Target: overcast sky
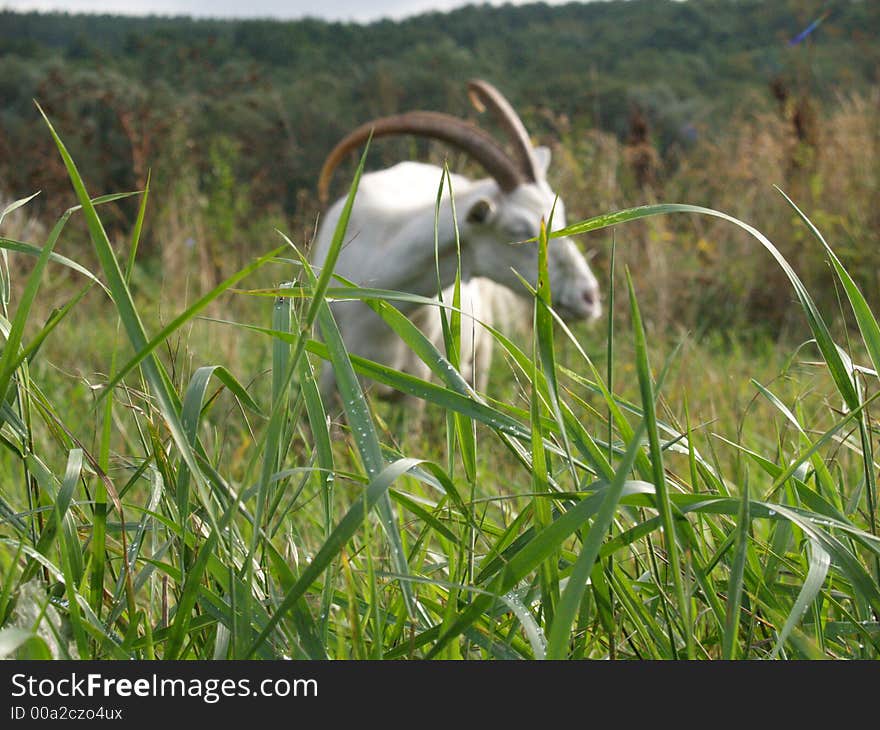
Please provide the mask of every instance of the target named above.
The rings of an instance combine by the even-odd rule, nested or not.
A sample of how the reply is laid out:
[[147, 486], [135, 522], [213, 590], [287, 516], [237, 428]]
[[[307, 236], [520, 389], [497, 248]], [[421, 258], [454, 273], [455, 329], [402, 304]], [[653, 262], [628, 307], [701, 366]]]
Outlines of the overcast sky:
[[[239, 0], [0, 0], [0, 9], [23, 11], [42, 11], [59, 10], [75, 13], [101, 13], [139, 15], [188, 15], [202, 17], [236, 17], [293, 19], [307, 16], [335, 20], [352, 20], [367, 22], [383, 18], [397, 19], [429, 11], [448, 10], [469, 4], [474, 4], [474, 0], [354, 0], [251, 0], [244, 2]], [[513, 4], [525, 4], [536, 0], [506, 0]], [[543, 0], [551, 4], [561, 4], [571, 0]], [[492, 5], [505, 5], [505, 0], [489, 0]]]

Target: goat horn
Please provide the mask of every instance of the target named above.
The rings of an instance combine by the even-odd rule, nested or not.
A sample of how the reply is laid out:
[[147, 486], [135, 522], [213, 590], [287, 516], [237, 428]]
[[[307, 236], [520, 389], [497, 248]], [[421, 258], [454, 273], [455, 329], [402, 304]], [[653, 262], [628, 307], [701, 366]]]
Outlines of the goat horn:
[[330, 182], [334, 170], [350, 151], [360, 146], [370, 138], [407, 134], [441, 140], [461, 149], [483, 166], [505, 192], [509, 192], [527, 180], [527, 176], [505, 151], [488, 133], [471, 123], [445, 113], [425, 111], [413, 111], [405, 113], [376, 119], [361, 125], [340, 141], [327, 157], [320, 173], [318, 184], [319, 198], [323, 205], [327, 202]]
[[527, 179], [533, 183], [543, 177], [535, 156], [528, 132], [519, 116], [507, 100], [496, 87], [486, 81], [478, 79], [473, 79], [468, 82], [468, 94], [471, 102], [478, 112], [482, 112], [488, 108], [507, 135], [513, 146], [514, 157]]

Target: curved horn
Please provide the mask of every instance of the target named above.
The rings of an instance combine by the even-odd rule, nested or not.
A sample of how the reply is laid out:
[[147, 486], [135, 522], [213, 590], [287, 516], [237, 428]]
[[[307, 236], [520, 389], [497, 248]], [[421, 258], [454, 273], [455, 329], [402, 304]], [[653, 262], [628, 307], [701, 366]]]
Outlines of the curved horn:
[[370, 136], [377, 137], [407, 134], [441, 140], [461, 149], [483, 166], [504, 191], [508, 192], [527, 180], [527, 176], [500, 145], [487, 133], [473, 124], [444, 113], [424, 111], [411, 112], [376, 119], [361, 125], [340, 141], [327, 157], [320, 173], [318, 184], [319, 199], [324, 205], [327, 201], [330, 181], [334, 170], [350, 151], [362, 145]]
[[542, 176], [541, 168], [536, 159], [528, 132], [519, 116], [507, 100], [496, 87], [486, 81], [478, 79], [473, 79], [468, 82], [468, 93], [472, 104], [480, 113], [488, 108], [507, 135], [512, 143], [514, 156], [525, 176], [532, 182], [539, 180]]

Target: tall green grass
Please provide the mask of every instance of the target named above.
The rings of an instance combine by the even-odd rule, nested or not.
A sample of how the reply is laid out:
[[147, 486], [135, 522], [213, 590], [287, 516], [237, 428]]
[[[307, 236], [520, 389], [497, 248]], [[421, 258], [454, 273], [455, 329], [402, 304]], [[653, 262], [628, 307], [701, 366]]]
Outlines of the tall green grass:
[[[0, 655], [21, 657], [208, 658], [876, 658], [880, 653], [880, 539], [877, 534], [874, 400], [880, 359], [880, 326], [848, 273], [808, 218], [789, 202], [817, 238], [816, 254], [828, 257], [857, 326], [843, 342], [832, 336], [844, 312], [822, 313], [778, 249], [756, 229], [719, 211], [685, 205], [650, 205], [584, 221], [535, 241], [543, 269], [553, 237], [599, 230], [655, 215], [711, 215], [746, 231], [784, 272], [803, 311], [825, 390], [814, 403], [756, 379], [747, 388], [777, 415], [772, 428], [753, 410], [742, 413], [737, 441], [714, 432], [684, 398], [667, 392], [679, 351], [670, 352], [660, 366], [630, 278], [625, 297], [609, 293], [631, 311], [629, 331], [608, 330], [604, 347], [570, 329], [552, 312], [548, 276], [533, 293], [534, 326], [526, 347], [496, 330], [496, 373], [513, 392], [497, 399], [475, 392], [457, 370], [458, 301], [444, 304], [447, 357], [392, 305], [412, 295], [331, 284], [332, 264], [316, 272], [290, 241], [243, 268], [151, 334], [130, 287], [139, 234], [148, 209], [146, 190], [123, 268], [100, 222], [100, 204], [111, 198], [91, 198], [72, 159], [49, 124], [79, 201], [40, 245], [1, 238], [4, 348], [0, 357], [0, 439], [9, 476], [0, 494]], [[91, 289], [99, 289], [120, 335], [106, 353], [104, 381], [85, 415], [35, 378], [46, 341], [76, 337], [71, 316]], [[431, 383], [347, 353], [329, 305], [338, 298], [364, 300], [437, 376]], [[182, 368], [172, 342], [196, 322], [266, 342], [267, 372], [234, 372], [237, 363], [201, 362]], [[426, 402], [421, 433], [400, 438], [364, 385], [373, 380]], [[81, 289], [41, 324], [32, 315], [46, 268], [63, 264], [83, 280]], [[71, 215], [84, 217], [101, 268], [93, 272], [55, 252]], [[232, 295], [265, 303], [262, 322], [199, 317]], [[332, 422], [337, 406], [321, 401], [314, 373], [326, 359], [335, 371], [345, 419]], [[34, 256], [37, 262], [14, 302], [7, 251]], [[283, 287], [235, 288], [270, 265], [295, 273]], [[343, 214], [328, 259], [332, 263], [346, 236]], [[694, 387], [706, 373], [694, 369], [685, 378]], [[347, 195], [350, 210], [362, 166]]]

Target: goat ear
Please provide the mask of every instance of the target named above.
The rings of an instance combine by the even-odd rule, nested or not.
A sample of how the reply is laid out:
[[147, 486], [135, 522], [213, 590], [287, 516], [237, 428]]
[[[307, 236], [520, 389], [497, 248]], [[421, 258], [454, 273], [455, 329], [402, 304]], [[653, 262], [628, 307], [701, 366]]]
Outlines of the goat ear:
[[484, 224], [494, 209], [490, 200], [484, 198], [480, 198], [472, 205], [467, 214], [466, 221], [471, 224]]
[[551, 160], [551, 152], [549, 147], [543, 146], [538, 146], [533, 149], [536, 161], [545, 176], [547, 174]]

